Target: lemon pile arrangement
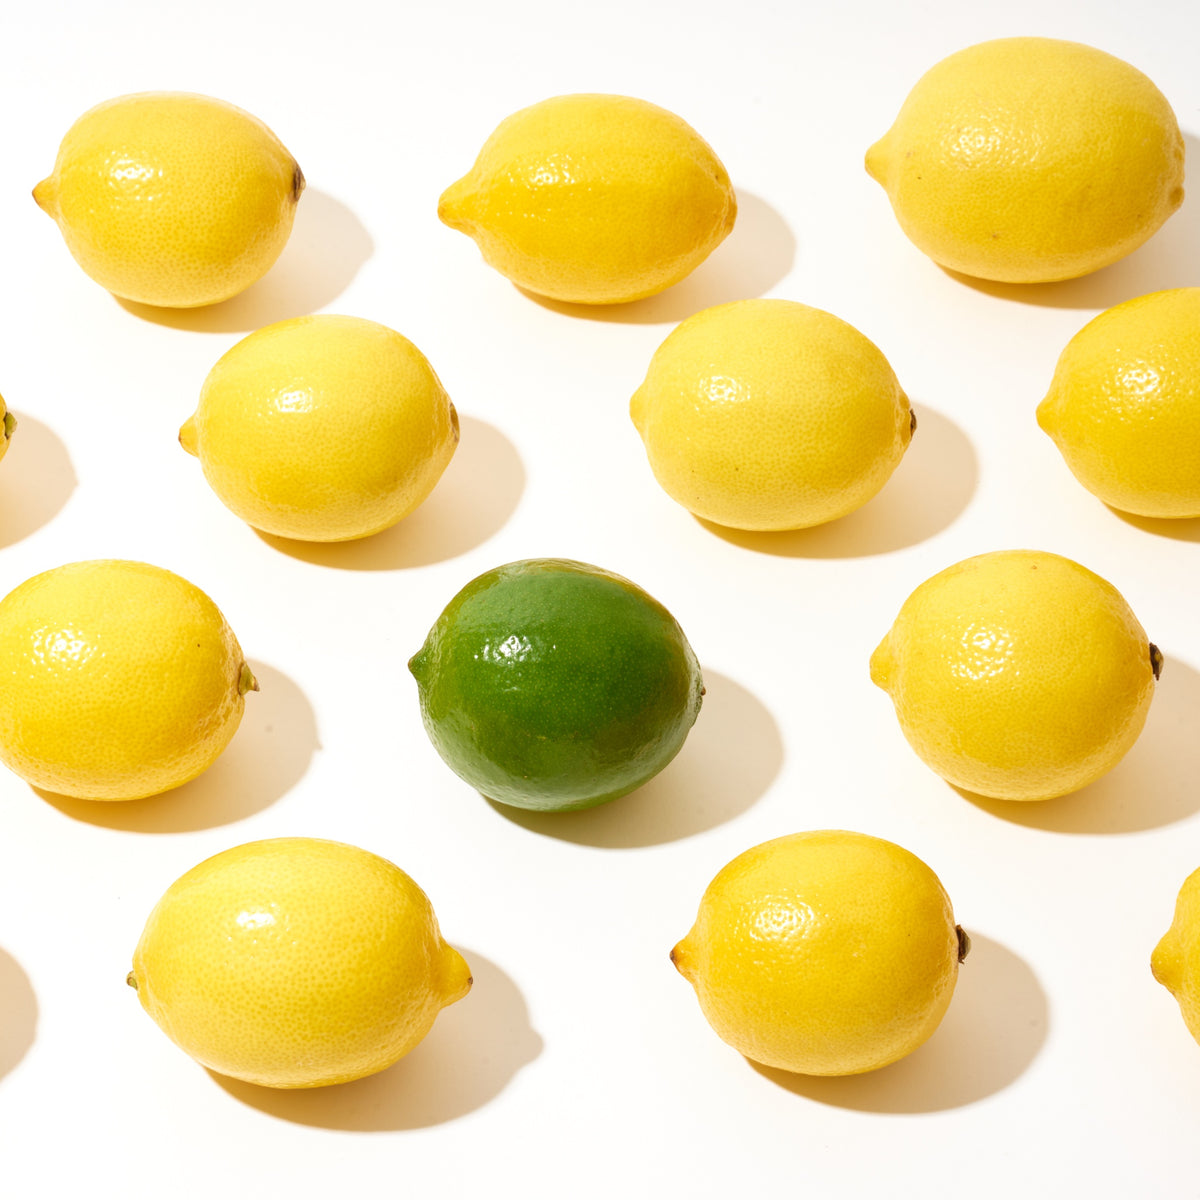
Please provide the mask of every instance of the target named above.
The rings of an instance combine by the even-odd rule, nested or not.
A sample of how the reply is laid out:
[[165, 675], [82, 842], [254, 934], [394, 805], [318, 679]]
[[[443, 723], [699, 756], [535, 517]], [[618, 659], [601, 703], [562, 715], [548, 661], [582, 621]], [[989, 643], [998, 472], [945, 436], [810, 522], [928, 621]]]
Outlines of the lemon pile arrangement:
[[[468, 963], [443, 939], [428, 898], [399, 867], [364, 849], [319, 839], [281, 838], [234, 847], [199, 864], [169, 887], [147, 920], [128, 979], [145, 1009], [177, 1045], [209, 1069], [264, 1086], [299, 1089], [355, 1080], [397, 1062], [472, 985]], [[923, 76], [866, 162], [911, 241], [943, 268], [980, 279], [1029, 284], [1072, 278], [1114, 262], [1148, 239], [1182, 202], [1183, 140], [1167, 99], [1134, 67], [1086, 45], [1015, 37], [964, 49]], [[702, 711], [699, 661], [671, 612], [628, 579], [573, 559], [526, 559], [484, 572], [453, 597], [409, 662], [427, 734], [450, 768], [493, 802], [551, 813], [586, 808], [631, 794], [672, 762]], [[734, 857], [707, 886], [694, 926], [670, 954], [718, 1036], [758, 1064], [791, 1072], [843, 1076], [882, 1068], [922, 1046], [945, 1015], [970, 943], [935, 872], [907, 849], [859, 832], [827, 829], [775, 838]], [[891, 697], [902, 732], [924, 763], [959, 790], [1007, 801], [1044, 801], [1085, 787], [1120, 761], [1142, 730], [1164, 660], [1114, 586], [1071, 559], [1030, 549], [986, 553], [946, 568], [913, 591], [870, 660], [870, 677]], [[661, 344], [629, 406], [654, 476], [669, 497], [704, 522], [774, 533], [833, 522], [871, 502], [899, 467], [919, 421], [881, 349], [841, 317], [786, 299], [748, 299], [694, 313]], [[151, 564], [103, 560], [67, 564], [24, 582], [0, 602], [0, 760], [36, 788], [92, 801], [125, 801], [174, 789], [206, 770], [233, 737], [256, 678], [220, 609], [193, 583]], [[409, 516], [432, 492], [460, 440], [458, 414], [429, 361], [401, 333], [364, 318], [321, 314], [282, 322], [248, 335], [213, 366], [179, 438], [222, 503], [257, 531], [285, 539], [340, 541], [373, 536]], [[738, 204], [725, 167], [702, 137], [677, 115], [637, 98], [586, 94], [553, 97], [504, 119], [437, 207], [443, 223], [474, 238], [487, 264], [534, 297], [580, 305], [616, 305], [652, 296], [688, 277], [734, 229]], [[218, 99], [164, 91], [116, 98], [85, 113], [64, 137], [52, 174], [33, 191], [85, 273], [125, 302], [172, 307], [211, 305], [251, 287], [283, 252], [305, 184], [299, 165], [262, 121]], [[1066, 347], [1036, 416], [1078, 479], [1107, 505], [1150, 518], [1200, 516], [1200, 287], [1133, 298], [1091, 321]], [[1151, 965], [1200, 1042], [1200, 871], [1189, 878]], [[0, 399], [3, 457], [17, 422]]]

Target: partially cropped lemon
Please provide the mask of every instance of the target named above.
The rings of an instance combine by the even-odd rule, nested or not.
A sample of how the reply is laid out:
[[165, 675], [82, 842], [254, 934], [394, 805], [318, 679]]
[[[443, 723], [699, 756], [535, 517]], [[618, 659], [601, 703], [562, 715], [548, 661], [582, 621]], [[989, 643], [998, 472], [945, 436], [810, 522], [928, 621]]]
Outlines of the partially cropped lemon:
[[670, 954], [677, 969], [692, 984], [706, 1019], [724, 1041], [755, 1062], [792, 1072], [823, 1076], [856, 1074], [880, 1068], [911, 1053], [933, 1034], [947, 1009], [970, 941], [955, 923], [950, 901], [933, 870], [909, 851], [882, 839], [848, 831], [813, 831], [774, 839], [748, 850], [724, 866], [705, 891], [694, 927]]
[[0, 398], [0, 460], [4, 457], [7, 452], [10, 441], [17, 426], [17, 421], [14, 415], [8, 410], [2, 396]]
[[443, 192], [438, 208], [440, 220], [475, 239], [486, 262], [523, 289], [558, 300], [594, 304], [625, 302], [652, 295], [684, 279], [733, 229], [737, 204], [726, 170], [706, 142], [681, 118], [644, 100], [614, 95], [579, 94], [554, 97], [510, 115], [488, 138], [470, 172]]
[[855, 328], [825, 311], [790, 301], [760, 298], [705, 309], [681, 323], [658, 349], [629, 407], [657, 481], [671, 497], [698, 516], [721, 525], [750, 530], [784, 530], [811, 526], [841, 517], [863, 505], [883, 487], [906, 450], [916, 424], [907, 398], [882, 352]]
[[233, 633], [216, 605], [199, 588], [172, 572], [141, 562], [98, 560], [68, 564], [29, 579], [0, 601], [0, 760], [29, 783], [52, 792], [92, 800], [126, 800], [156, 794], [186, 783], [210, 766], [236, 732], [243, 710], [243, 696], [258, 687]]
[[1154, 978], [1171, 992], [1177, 1001], [1186, 1027], [1196, 1041], [1200, 1043], [1200, 869], [1188, 876], [1179, 892], [1171, 926], [1158, 943], [1151, 956], [1151, 967]]
[[210, 1070], [253, 1083], [278, 1088], [306, 1088], [349, 1081], [383, 1070], [414, 1048], [430, 1030], [439, 1011], [467, 994], [472, 981], [467, 963], [442, 937], [429, 899], [408, 875], [384, 858], [347, 844], [309, 838], [283, 838], [240, 845], [203, 861], [172, 884], [152, 911], [137, 946], [128, 980], [148, 1013], [177, 1045]]
[[1200, 516], [1200, 286], [1159, 292], [1124, 302], [1096, 317], [1072, 338], [1060, 357], [1048, 392], [1037, 410], [1038, 424], [1052, 437], [1076, 478], [1092, 493], [1114, 508], [1144, 516], [1174, 518]]
[[1118, 260], [1146, 241], [1183, 202], [1184, 142], [1171, 106], [1156, 86], [1133, 66], [1100, 50], [1074, 42], [1034, 37], [992, 40], [961, 50], [935, 65], [917, 82], [888, 133], [866, 153], [866, 169], [886, 190], [900, 226], [917, 247], [942, 266], [977, 278], [1020, 283], [1060, 280], [1087, 274]]
[[870, 657], [871, 680], [890, 694], [905, 737], [926, 764], [954, 786], [992, 798], [1029, 801], [1047, 799], [1079, 789], [1109, 771], [1133, 745], [1144, 725], [1163, 658], [1115, 587], [1072, 560], [1046, 552], [1017, 550], [988, 553], [959, 562], [927, 580], [906, 600], [891, 629]]
[[256, 529], [282, 537], [319, 542], [354, 539], [379, 532], [408, 515], [428, 496], [454, 453], [460, 435], [456, 412], [433, 368], [413, 343], [389, 327], [355, 317], [320, 315], [286, 320], [257, 331], [235, 345], [214, 366], [202, 388], [198, 408], [179, 433], [182, 447], [199, 458], [207, 482], [226, 506]]
[[266, 273], [286, 245], [305, 180], [296, 161], [264, 123], [235, 106], [207, 96], [173, 92], [150, 92], [117, 97], [80, 116], [62, 140], [53, 173], [34, 188], [34, 200], [57, 222], [71, 253], [88, 276], [119, 297], [156, 306], [189, 307], [212, 304], [239, 293]]

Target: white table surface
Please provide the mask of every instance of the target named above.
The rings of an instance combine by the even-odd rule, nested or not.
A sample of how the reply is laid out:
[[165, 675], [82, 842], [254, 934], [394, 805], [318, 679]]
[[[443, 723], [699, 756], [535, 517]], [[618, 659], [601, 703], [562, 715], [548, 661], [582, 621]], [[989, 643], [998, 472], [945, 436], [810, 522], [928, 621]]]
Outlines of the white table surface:
[[[228, 616], [262, 684], [231, 747], [210, 773], [170, 796], [121, 805], [52, 802], [0, 771], [0, 1193], [7, 1197], [628, 1196], [1195, 1196], [1200, 1051], [1147, 964], [1184, 877], [1200, 864], [1200, 524], [1126, 520], [1082, 491], [1032, 417], [1064, 342], [1098, 310], [1149, 290], [1200, 283], [1200, 10], [1189, 0], [796, 4], [691, 2], [385, 4], [368, 0], [4, 6], [0, 183], [0, 388], [21, 424], [0, 474], [0, 593], [39, 571], [83, 557], [137, 557], [178, 571], [208, 591]], [[278, 1094], [214, 1078], [172, 1046], [123, 982], [146, 913], [176, 876], [211, 853], [256, 838], [303, 834], [348, 840], [394, 859], [422, 884], [477, 982], [410, 1057], [381, 1076], [332, 1090]], [[964, 283], [943, 273], [907, 242], [861, 160], [924, 69], [965, 44], [1020, 32], [1074, 38], [1126, 57], [1162, 87], [1188, 136], [1192, 196], [1156, 237], [1128, 259], [1090, 278], [1032, 289]], [[582, 816], [526, 817], [489, 806], [445, 768], [425, 738], [405, 662], [457, 588], [494, 564], [543, 554], [575, 557], [627, 574], [674, 611], [702, 661], [710, 694], [682, 755], [641, 793]], [[744, 848], [794, 829], [853, 828], [901, 842], [937, 870], [975, 944], [946, 1021], [929, 1043], [901, 1064], [866, 1077], [817, 1081], [756, 1069], [718, 1040], [667, 958], [713, 873]], [[969, 803], [918, 762], [866, 670], [870, 652], [915, 584], [964, 556], [1001, 547], [1037, 547], [1073, 556], [1118, 585], [1168, 660], [1143, 738], [1116, 771], [1081, 794], [1036, 806]], [[864, 331], [887, 355], [920, 414], [917, 440], [884, 492], [867, 509], [819, 530], [774, 536], [714, 533], [673, 503], [654, 483], [626, 408], [653, 351], [677, 321], [713, 303], [766, 294], [826, 307]], [[431, 500], [397, 529], [357, 545], [309, 548], [262, 539], [224, 509], [174, 439], [211, 364], [247, 331], [310, 310], [357, 314], [395, 326], [426, 351], [462, 414], [463, 444]], [[509, 111], [573, 90], [631, 93], [678, 111], [718, 150], [740, 194], [739, 226], [705, 265], [672, 292], [626, 308], [581, 313], [530, 300], [483, 264], [473, 243], [436, 221], [436, 198]], [[301, 162], [309, 183], [287, 251], [265, 280], [225, 306], [175, 315], [125, 308], [83, 275], [30, 195], [73, 119], [102, 98], [152, 88], [204, 91], [265, 119]]]

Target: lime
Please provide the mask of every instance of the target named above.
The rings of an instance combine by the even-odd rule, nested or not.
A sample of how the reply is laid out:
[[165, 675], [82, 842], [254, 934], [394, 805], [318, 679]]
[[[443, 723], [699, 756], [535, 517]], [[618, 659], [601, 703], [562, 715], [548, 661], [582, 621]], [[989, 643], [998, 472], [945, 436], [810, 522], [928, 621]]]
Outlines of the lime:
[[491, 800], [522, 808], [552, 812], [588, 808], [631, 792], [662, 770], [680, 750], [700, 708], [703, 689], [699, 664], [679, 625], [663, 606], [630, 581], [595, 566], [563, 559], [530, 559], [499, 566], [472, 581], [448, 604], [409, 666], [418, 683], [423, 722], [435, 747], [452, 770]]

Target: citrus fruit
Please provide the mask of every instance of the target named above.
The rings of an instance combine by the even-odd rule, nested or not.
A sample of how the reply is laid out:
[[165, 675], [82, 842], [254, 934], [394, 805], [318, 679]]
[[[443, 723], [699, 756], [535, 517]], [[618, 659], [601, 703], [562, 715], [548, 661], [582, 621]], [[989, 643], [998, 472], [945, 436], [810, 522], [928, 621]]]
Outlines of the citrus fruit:
[[345, 316], [305, 316], [267, 326], [241, 340], [216, 363], [203, 385], [197, 410], [179, 432], [183, 448], [198, 457], [209, 485], [227, 507], [258, 530], [288, 538], [312, 541], [340, 541], [366, 536], [390, 527], [420, 505], [436, 484], [458, 445], [459, 429], [456, 412], [438, 377], [423, 354], [404, 336], [376, 322]]
[[786, 300], [756, 298], [705, 309], [682, 322], [654, 353], [644, 382], [631, 399], [630, 411], [656, 478], [667, 494], [697, 516], [721, 525], [750, 530], [787, 530], [834, 520], [862, 506], [883, 487], [906, 450], [916, 424], [909, 403], [883, 354], [851, 325], [822, 310]]
[[0, 760], [30, 784], [59, 794], [91, 800], [126, 800], [156, 794], [185, 783], [208, 768], [232, 738], [242, 717], [244, 693], [258, 687], [233, 633], [215, 604], [197, 587], [170, 571], [140, 562], [97, 560], [65, 565], [30, 578], [0, 601]]
[[1109, 771], [1135, 743], [1145, 721], [1163, 659], [1117, 589], [1071, 559], [1040, 551], [1014, 550], [988, 553], [959, 562], [927, 580], [905, 601], [892, 627], [870, 658], [871, 679], [891, 696], [903, 734], [923, 761], [951, 784], [979, 795], [1008, 800], [1043, 800], [1074, 791]]
[[34, 199], [58, 224], [72, 256], [92, 279], [119, 297], [156, 306], [193, 307], [224, 300], [247, 288], [269, 270], [287, 241], [305, 179], [292, 155], [260, 120], [228, 103], [206, 96], [172, 92], [147, 92], [110, 99], [87, 112], [70, 128], [60, 147], [53, 173], [34, 188]]
[[612, 95], [579, 94], [554, 97], [510, 115], [487, 139], [471, 171], [442, 193], [438, 210], [441, 221], [475, 239], [486, 262], [523, 289], [554, 299], [591, 304], [624, 302], [655, 294], [685, 278], [733, 229], [737, 204], [726, 170], [703, 139], [681, 118], [644, 100]]
[[674, 965], [694, 988], [704, 1016], [720, 1038], [756, 1063], [796, 1073], [825, 1076], [857, 1074], [882, 1067], [912, 1052], [933, 1034], [949, 1005], [969, 940], [955, 922], [949, 899], [934, 872], [914, 854], [890, 842], [859, 833], [836, 830], [797, 833], [762, 843], [736, 857], [719, 872], [705, 891], [694, 926], [670, 953]]
[[1151, 967], [1154, 978], [1169, 990], [1178, 1002], [1185, 1025], [1194, 1039], [1200, 1042], [1200, 869], [1188, 876], [1179, 892], [1171, 926], [1158, 943], [1151, 956]]
[[991, 40], [962, 50], [936, 64], [916, 83], [887, 134], [866, 152], [866, 170], [884, 187], [903, 231], [918, 248], [945, 268], [984, 279], [1021, 283], [1060, 280], [1084, 275], [1122, 258], [1147, 240], [1183, 202], [1184, 142], [1173, 111], [1159, 89], [1135, 67], [1100, 50], [1074, 42], [1036, 37]]
[[433, 744], [450, 769], [491, 800], [526, 809], [557, 811], [590, 807], [628, 793], [651, 779], [678, 753], [699, 711], [703, 689], [699, 664], [680, 627], [663, 606], [630, 581], [595, 566], [563, 559], [530, 559], [499, 566], [465, 585], [444, 610], [408, 667], [417, 681], [423, 722]]
[[1038, 424], [1052, 437], [1076, 478], [1092, 493], [1116, 509], [1144, 516], [1175, 518], [1200, 516], [1200, 287], [1164, 291], [1123, 302], [1096, 317], [1072, 338], [1059, 359], [1050, 388], [1037, 410]]
[[2, 396], [0, 398], [0, 460], [4, 457], [7, 452], [9, 443], [17, 426], [17, 421], [14, 415], [8, 410]]
[[305, 1088], [350, 1081], [385, 1069], [413, 1049], [430, 1030], [439, 1011], [465, 996], [471, 985], [470, 969], [461, 955], [443, 940], [429, 899], [406, 873], [374, 853], [337, 842], [295, 837], [247, 843], [217, 854], [188, 871], [167, 890], [150, 915], [137, 946], [128, 980], [146, 1011], [176, 1044], [210, 1070], [252, 1083], [279, 1088]]

